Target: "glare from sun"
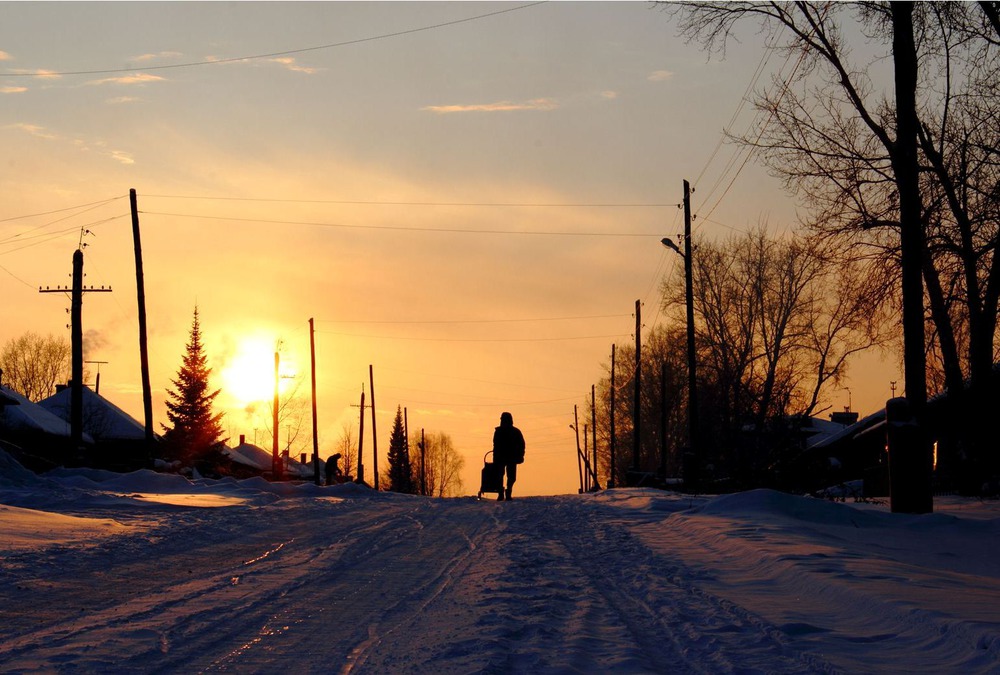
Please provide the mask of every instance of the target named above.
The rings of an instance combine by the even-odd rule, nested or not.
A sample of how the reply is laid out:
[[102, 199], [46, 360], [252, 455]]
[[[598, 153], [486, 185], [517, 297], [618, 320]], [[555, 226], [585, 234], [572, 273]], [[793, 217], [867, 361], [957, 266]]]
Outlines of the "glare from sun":
[[[238, 403], [240, 407], [259, 401], [269, 401], [273, 398], [275, 382], [274, 363], [274, 342], [261, 338], [244, 338], [239, 344], [235, 354], [221, 371], [222, 387], [224, 394]], [[283, 363], [281, 370], [286, 371]]]

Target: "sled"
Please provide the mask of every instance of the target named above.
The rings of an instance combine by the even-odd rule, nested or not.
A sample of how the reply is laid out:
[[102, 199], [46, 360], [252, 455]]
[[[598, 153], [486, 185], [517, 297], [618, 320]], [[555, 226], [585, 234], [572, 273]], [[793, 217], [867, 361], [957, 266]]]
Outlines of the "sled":
[[484, 492], [490, 492], [499, 494], [503, 492], [504, 465], [486, 460], [492, 454], [492, 450], [484, 454], [484, 466], [481, 473], [481, 484], [478, 497], [481, 501]]

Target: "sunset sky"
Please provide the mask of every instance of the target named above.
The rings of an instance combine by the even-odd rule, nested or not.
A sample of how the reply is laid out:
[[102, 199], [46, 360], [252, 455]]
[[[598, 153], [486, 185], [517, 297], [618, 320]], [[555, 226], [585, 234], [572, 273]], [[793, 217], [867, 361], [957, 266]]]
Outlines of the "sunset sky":
[[[583, 407], [609, 359], [612, 343], [632, 340], [634, 302], [642, 300], [644, 332], [660, 321], [658, 283], [682, 261], [659, 240], [682, 231], [682, 180], [693, 183], [697, 238], [718, 239], [766, 221], [775, 232], [795, 226], [797, 205], [755, 161], [722, 140], [726, 127], [741, 133], [754, 123], [754, 109], [741, 103], [748, 88], [789, 67], [749, 29], [722, 61], [679, 39], [669, 15], [644, 3], [17, 3], [3, 3], [0, 33], [0, 295], [3, 299], [0, 344], [29, 330], [68, 336], [68, 297], [38, 293], [38, 286], [69, 284], [72, 254], [83, 237], [87, 285], [112, 285], [114, 293], [84, 296], [85, 358], [101, 361], [101, 394], [142, 420], [134, 262], [128, 190], [137, 189], [142, 231], [155, 420], [159, 432], [166, 390], [180, 365], [196, 304], [228, 434], [271, 447], [258, 415], [268, 416], [275, 344], [280, 340], [284, 373], [301, 378], [300, 393], [309, 394], [309, 317], [316, 320], [320, 454], [331, 454], [346, 424], [356, 426], [361, 389], [374, 365], [381, 464], [397, 404], [408, 408], [410, 432], [446, 432], [466, 459], [465, 489], [474, 493], [499, 414], [508, 409], [527, 439], [527, 459], [514, 495], [575, 492], [578, 482], [572, 424], [574, 403]], [[893, 360], [856, 367], [849, 391], [830, 392], [829, 406], [872, 412], [890, 395], [890, 380], [902, 380]], [[366, 464], [371, 472], [370, 418], [365, 422]]]

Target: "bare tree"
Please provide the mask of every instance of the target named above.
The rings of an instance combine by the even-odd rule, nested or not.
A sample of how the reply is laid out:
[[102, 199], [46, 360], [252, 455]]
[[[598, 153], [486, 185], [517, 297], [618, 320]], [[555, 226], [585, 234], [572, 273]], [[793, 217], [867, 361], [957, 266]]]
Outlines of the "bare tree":
[[[998, 311], [1000, 307], [1000, 225], [997, 211], [1000, 145], [1000, 27], [996, 3], [787, 3], [687, 3], [675, 10], [681, 17], [681, 32], [711, 49], [723, 49], [738, 22], [757, 20], [775, 45], [787, 53], [795, 75], [778, 79], [755, 96], [764, 123], [736, 140], [760, 150], [766, 164], [811, 211], [810, 225], [853, 252], [863, 244], [899, 275], [894, 299], [901, 300], [906, 397], [919, 409], [927, 397], [923, 298], [929, 311], [932, 365], [940, 365], [944, 388], [957, 397], [971, 381], [972, 401], [985, 401], [997, 351]], [[976, 456], [975, 439], [985, 437], [978, 426], [987, 414], [975, 405], [963, 406], [966, 449]], [[858, 61], [850, 40], [866, 41], [864, 53], [881, 44], [884, 51]], [[890, 79], [878, 80], [882, 60], [891, 64]]]
[[51, 335], [44, 337], [30, 331], [8, 341], [0, 355], [0, 369], [2, 369], [2, 384], [11, 388], [32, 401], [39, 401], [53, 394], [57, 384], [66, 383], [70, 375], [71, 348], [68, 341]]
[[[428, 495], [440, 497], [451, 497], [461, 495], [464, 488], [460, 474], [465, 462], [464, 458], [455, 449], [450, 436], [442, 432], [425, 434], [425, 480]], [[418, 485], [420, 480], [419, 471], [420, 464], [419, 460], [412, 463], [412, 468], [414, 472], [414, 483]]]
[[342, 471], [345, 476], [353, 476], [355, 469], [357, 450], [357, 442], [354, 436], [354, 425], [345, 422], [342, 426], [341, 433], [336, 446], [336, 452], [340, 453], [340, 466]]

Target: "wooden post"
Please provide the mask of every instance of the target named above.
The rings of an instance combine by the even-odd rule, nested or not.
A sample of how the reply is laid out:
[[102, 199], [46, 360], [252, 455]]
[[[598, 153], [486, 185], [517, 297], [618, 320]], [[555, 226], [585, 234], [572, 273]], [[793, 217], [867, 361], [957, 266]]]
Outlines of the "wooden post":
[[610, 445], [609, 449], [610, 457], [610, 471], [608, 483], [609, 488], [615, 487], [616, 473], [616, 444], [615, 411], [615, 396], [616, 392], [615, 375], [616, 345], [612, 343], [611, 354], [610, 392], [610, 413], [609, 417], [610, 433]]
[[639, 299], [635, 301], [635, 362], [634, 383], [633, 430], [633, 451], [632, 470], [638, 472], [640, 467], [641, 423], [641, 304]]
[[425, 462], [425, 435], [423, 427], [421, 430], [420, 453], [420, 469], [421, 491], [421, 496], [426, 496], [427, 492], [426, 487]]
[[317, 402], [316, 397], [316, 367], [314, 319], [309, 319], [310, 336], [311, 370], [312, 423], [313, 455], [314, 481], [316, 485], [321, 485], [318, 446]]
[[70, 406], [71, 452], [81, 454], [83, 443], [82, 439], [83, 407], [82, 397], [83, 381], [83, 357], [82, 300], [84, 292], [111, 292], [112, 288], [83, 288], [83, 272], [84, 258], [82, 250], [82, 233], [81, 235], [81, 247], [76, 250], [73, 255], [72, 287], [39, 288], [39, 293], [71, 293], [71, 361]]
[[280, 360], [279, 352], [276, 350], [274, 354], [274, 387], [272, 413], [272, 480], [281, 480], [283, 477], [283, 470], [279, 454], [279, 390], [280, 376], [279, 372]]
[[663, 479], [666, 479], [667, 461], [667, 388], [667, 375], [668, 369], [666, 359], [661, 364], [660, 397], [660, 452], [661, 450], [660, 472]]
[[596, 426], [596, 390], [595, 385], [592, 385], [591, 394], [591, 410], [592, 414], [591, 427], [592, 434], [594, 483], [594, 489], [600, 489], [597, 473], [598, 469], [597, 429]]
[[154, 432], [148, 350], [146, 309], [145, 300], [143, 263], [138, 215], [136, 191], [133, 187], [130, 191], [130, 200], [133, 236], [136, 278], [138, 314], [140, 365], [143, 401], [145, 438], [147, 461], [151, 461], [155, 439]]
[[574, 404], [574, 423], [571, 427], [574, 429], [576, 440], [576, 448], [578, 464], [580, 484], [580, 493], [584, 493], [586, 490], [586, 482], [584, 473], [579, 439], [578, 418], [577, 406]]
[[683, 200], [685, 224], [684, 239], [685, 284], [688, 374], [688, 400], [689, 448], [691, 459], [688, 465], [693, 475], [684, 477], [685, 486], [695, 489], [699, 482], [702, 447], [700, 447], [698, 409], [694, 323], [693, 276], [691, 229], [690, 186], [688, 180], [683, 180]]
[[408, 415], [407, 408], [403, 407], [404, 425], [404, 446], [406, 455], [405, 464], [408, 468], [409, 472], [409, 476], [407, 477], [407, 481], [410, 491], [414, 489], [412, 482], [412, 466], [410, 465], [409, 448], [408, 423]]
[[364, 388], [362, 384], [362, 390], [360, 400], [360, 415], [359, 430], [358, 453], [358, 459], [357, 482], [364, 483], [363, 445], [364, 426], [365, 416], [365, 397]]
[[83, 359], [82, 342], [82, 321], [83, 269], [84, 260], [82, 250], [78, 249], [73, 254], [72, 294], [71, 305], [71, 395], [70, 418], [72, 452], [79, 452], [82, 446], [82, 416]]
[[378, 459], [377, 446], [376, 415], [376, 409], [374, 389], [373, 368], [371, 364], [369, 368], [370, 376], [371, 398], [372, 422], [373, 459], [373, 487], [377, 492], [379, 489]]

